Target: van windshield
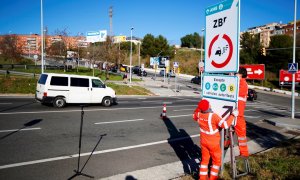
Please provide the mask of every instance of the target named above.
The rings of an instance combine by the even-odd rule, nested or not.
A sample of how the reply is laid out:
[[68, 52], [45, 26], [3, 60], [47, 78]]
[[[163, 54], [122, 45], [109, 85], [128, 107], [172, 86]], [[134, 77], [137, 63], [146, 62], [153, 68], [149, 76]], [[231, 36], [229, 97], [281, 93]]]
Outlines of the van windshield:
[[99, 80], [97, 79], [92, 79], [92, 87], [96, 88], [99, 87], [97, 88], [102, 88], [104, 84]]
[[41, 74], [40, 78], [39, 79], [38, 84], [41, 84], [45, 85], [48, 75], [46, 74]]

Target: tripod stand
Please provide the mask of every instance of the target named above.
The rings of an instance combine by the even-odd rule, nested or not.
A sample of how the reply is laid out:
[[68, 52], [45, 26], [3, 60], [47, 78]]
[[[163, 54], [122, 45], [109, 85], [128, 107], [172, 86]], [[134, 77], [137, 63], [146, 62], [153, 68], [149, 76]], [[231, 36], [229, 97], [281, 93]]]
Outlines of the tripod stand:
[[75, 174], [69, 178], [67, 179], [70, 180], [76, 177], [77, 176], [83, 176], [91, 178], [93, 178], [95, 177], [84, 173], [82, 173], [82, 172], [84, 168], [90, 159], [93, 153], [102, 139], [104, 135], [105, 136], [107, 135], [105, 134], [100, 135], [100, 139], [98, 141], [96, 145], [89, 156], [84, 165], [80, 170], [80, 168], [81, 146], [82, 133], [83, 119], [83, 117], [84, 113], [83, 108], [86, 106], [84, 105], [79, 106], [81, 107], [81, 120], [80, 127], [79, 144], [79, 152], [77, 164], [77, 168], [78, 169], [74, 170]]

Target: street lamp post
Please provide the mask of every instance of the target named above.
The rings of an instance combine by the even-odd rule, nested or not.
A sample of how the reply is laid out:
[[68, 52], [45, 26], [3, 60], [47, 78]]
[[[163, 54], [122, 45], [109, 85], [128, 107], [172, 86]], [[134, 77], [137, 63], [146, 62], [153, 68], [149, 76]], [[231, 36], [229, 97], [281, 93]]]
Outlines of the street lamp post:
[[134, 28], [132, 26], [131, 31], [131, 37], [130, 50], [130, 83], [131, 85], [132, 77], [132, 32]]
[[44, 73], [44, 58], [43, 53], [44, 55], [44, 50], [43, 35], [43, 0], [41, 0], [41, 73]]

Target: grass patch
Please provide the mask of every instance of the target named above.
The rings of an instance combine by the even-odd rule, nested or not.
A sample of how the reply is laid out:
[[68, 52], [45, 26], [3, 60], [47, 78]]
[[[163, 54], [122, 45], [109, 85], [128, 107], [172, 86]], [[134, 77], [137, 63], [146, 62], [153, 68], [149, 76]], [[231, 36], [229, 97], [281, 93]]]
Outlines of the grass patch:
[[[255, 179], [259, 180], [278, 179], [300, 179], [300, 139], [293, 139], [282, 143], [282, 144], [266, 152], [258, 154], [252, 155], [249, 158], [249, 162], [251, 170], [251, 174], [246, 176], [240, 177], [239, 180], [250, 180]], [[223, 174], [220, 178], [226, 180], [231, 180], [231, 171], [230, 166], [228, 163], [224, 165], [224, 169]], [[194, 179], [190, 176], [184, 176], [181, 180], [191, 180]], [[241, 170], [243, 169], [243, 165], [240, 161], [237, 164], [238, 169]]]
[[117, 95], [153, 95], [153, 93], [146, 89], [138, 86], [133, 86], [129, 87], [128, 85], [120, 85], [112, 83], [107, 83], [108, 86], [115, 90]]
[[36, 90], [36, 86], [37, 80], [36, 78], [28, 78], [24, 77], [10, 76], [6, 77], [3, 75], [1, 75], [0, 78], [0, 93], [9, 94], [7, 93], [11, 93], [30, 94], [34, 94]]

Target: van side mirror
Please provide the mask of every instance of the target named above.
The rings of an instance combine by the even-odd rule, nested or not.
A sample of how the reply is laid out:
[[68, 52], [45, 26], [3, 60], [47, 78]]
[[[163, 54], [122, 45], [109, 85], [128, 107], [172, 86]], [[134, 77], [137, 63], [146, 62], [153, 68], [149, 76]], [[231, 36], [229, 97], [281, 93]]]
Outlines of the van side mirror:
[[102, 88], [106, 88], [106, 85], [104, 84], [103, 83]]

